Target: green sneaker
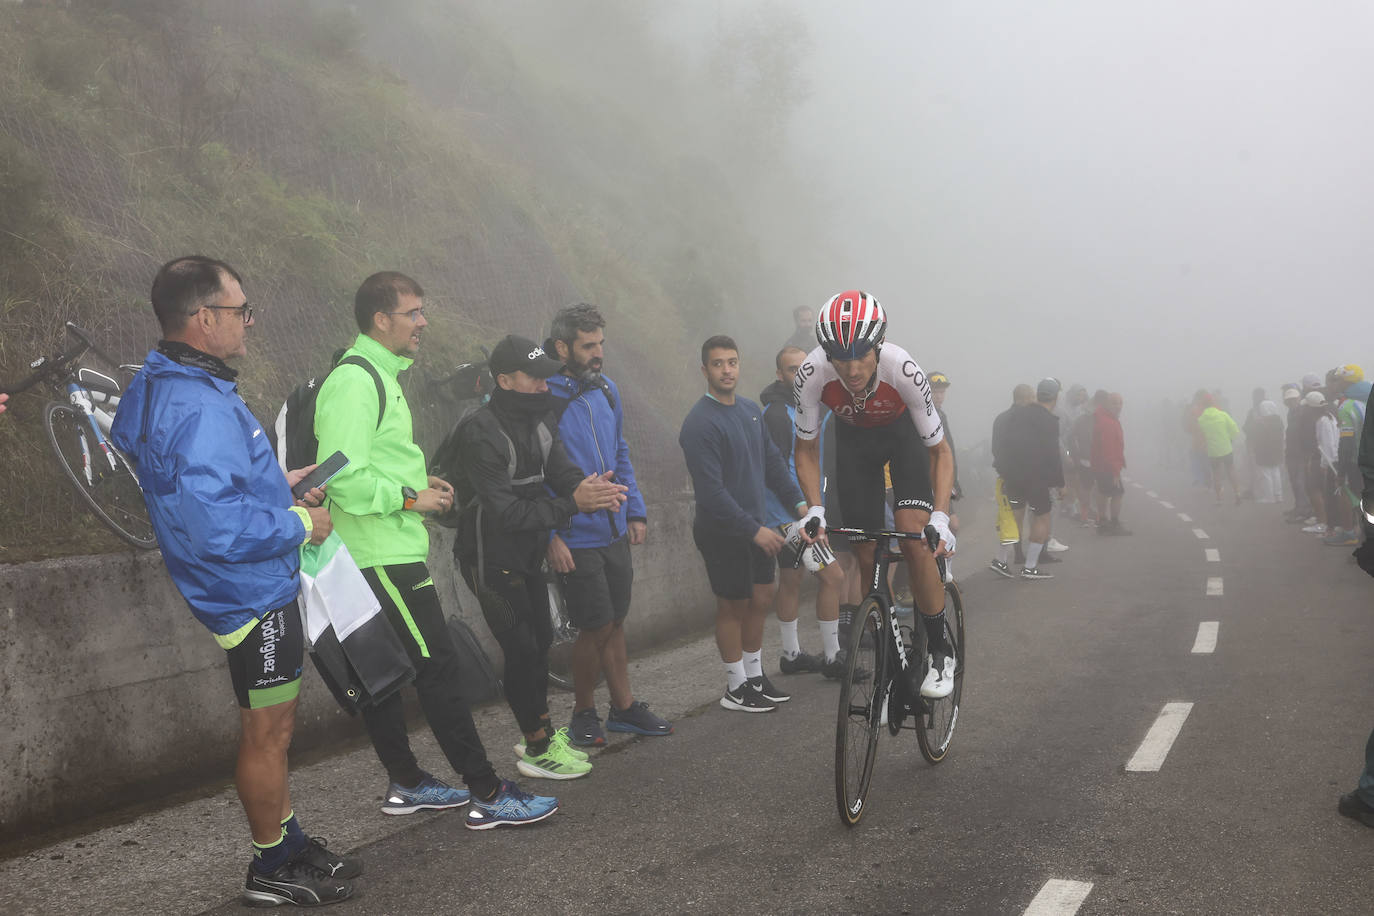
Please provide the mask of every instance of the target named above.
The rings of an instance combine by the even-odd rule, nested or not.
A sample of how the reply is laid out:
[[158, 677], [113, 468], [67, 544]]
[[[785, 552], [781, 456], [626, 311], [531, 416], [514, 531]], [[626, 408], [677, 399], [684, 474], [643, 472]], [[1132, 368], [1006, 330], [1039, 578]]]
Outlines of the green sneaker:
[[537, 756], [522, 754], [516, 765], [519, 772], [527, 777], [560, 780], [574, 779], [585, 775], [591, 771], [593, 765], [585, 759], [580, 760], [572, 754], [566, 740], [560, 741], [555, 737], [544, 754]]
[[[568, 735], [568, 730], [566, 726], [556, 730], [551, 737], [551, 747], [558, 744], [572, 758], [582, 761], [589, 761], [589, 755], [572, 745]], [[525, 757], [526, 744], [522, 739], [513, 746], [517, 761]]]

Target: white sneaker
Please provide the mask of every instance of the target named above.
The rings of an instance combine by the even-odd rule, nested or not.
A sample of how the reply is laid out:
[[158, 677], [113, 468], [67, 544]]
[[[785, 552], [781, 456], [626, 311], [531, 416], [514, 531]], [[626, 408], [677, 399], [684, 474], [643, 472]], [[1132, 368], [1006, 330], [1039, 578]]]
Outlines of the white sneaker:
[[936, 666], [934, 658], [928, 654], [927, 659], [928, 671], [920, 690], [921, 696], [933, 699], [941, 699], [949, 696], [953, 690], [956, 667], [956, 659], [952, 656], [945, 656], [940, 667]]
[[1306, 526], [1301, 529], [1302, 532], [1311, 534], [1324, 535], [1327, 533], [1327, 526], [1319, 522], [1315, 522]]
[[1065, 552], [1070, 548], [1052, 536], [1046, 544], [1046, 550], [1053, 553]]

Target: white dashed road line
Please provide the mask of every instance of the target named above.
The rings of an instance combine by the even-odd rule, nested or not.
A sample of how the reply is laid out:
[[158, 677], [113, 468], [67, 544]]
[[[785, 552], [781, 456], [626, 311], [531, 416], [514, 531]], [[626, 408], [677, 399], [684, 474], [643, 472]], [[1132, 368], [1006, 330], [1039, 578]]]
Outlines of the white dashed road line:
[[1174, 505], [1166, 501], [1161, 500], [1160, 505], [1167, 509], [1173, 509]]
[[1210, 654], [1214, 652], [1217, 643], [1219, 627], [1219, 621], [1204, 621], [1199, 624], [1198, 631], [1191, 652], [1193, 654]]
[[1185, 522], [1190, 522], [1192, 521], [1191, 517], [1184, 513], [1180, 512], [1176, 514], [1178, 514], [1179, 519]]
[[1151, 727], [1142, 743], [1125, 767], [1127, 772], [1156, 772], [1161, 768], [1168, 753], [1179, 734], [1193, 706], [1190, 702], [1167, 703]]
[[1206, 559], [1209, 562], [1220, 562], [1219, 550], [1212, 548], [1204, 548]]
[[1050, 879], [1041, 889], [1024, 912], [1023, 916], [1071, 916], [1076, 913], [1092, 889], [1093, 884], [1089, 882], [1055, 879]]
[[1203, 529], [1198, 528], [1194, 528], [1193, 531], [1194, 535], [1199, 539], [1208, 539], [1209, 536], [1207, 534]]
[[1223, 581], [1222, 577], [1208, 577], [1206, 585], [1206, 596], [1219, 596], [1223, 595]]
[[1147, 490], [1146, 495], [1150, 498], [1154, 499], [1158, 499], [1158, 495], [1155, 491], [1151, 490]]

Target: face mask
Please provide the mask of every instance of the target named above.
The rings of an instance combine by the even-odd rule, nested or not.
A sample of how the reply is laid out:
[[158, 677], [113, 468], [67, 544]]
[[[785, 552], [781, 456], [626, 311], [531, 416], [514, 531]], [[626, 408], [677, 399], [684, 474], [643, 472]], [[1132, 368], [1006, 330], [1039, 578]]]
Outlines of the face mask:
[[528, 415], [542, 415], [553, 408], [553, 397], [549, 392], [527, 393], [498, 388], [492, 392], [491, 402], [495, 408], [514, 413]]

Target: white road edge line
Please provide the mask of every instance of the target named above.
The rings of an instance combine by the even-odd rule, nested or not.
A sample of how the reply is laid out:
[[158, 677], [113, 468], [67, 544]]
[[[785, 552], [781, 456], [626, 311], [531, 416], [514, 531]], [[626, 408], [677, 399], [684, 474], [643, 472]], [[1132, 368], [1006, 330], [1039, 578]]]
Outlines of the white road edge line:
[[1185, 522], [1190, 522], [1192, 521], [1191, 517], [1184, 513], [1180, 512], [1176, 514], [1178, 514], [1179, 519]]
[[1155, 491], [1151, 490], [1147, 490], [1146, 495], [1150, 498], [1154, 499], [1158, 499], [1158, 495]]
[[1059, 879], [1050, 879], [1041, 889], [1024, 912], [1023, 916], [1071, 916], [1076, 913], [1093, 888], [1093, 883]]
[[1193, 532], [1198, 539], [1208, 539], [1209, 536], [1207, 534], [1203, 529], [1198, 528], [1194, 528]]
[[1166, 501], [1161, 500], [1160, 502], [1161, 506], [1167, 509], [1173, 509], [1174, 505]]
[[1161, 768], [1168, 753], [1179, 734], [1193, 706], [1192, 702], [1176, 702], [1166, 704], [1160, 714], [1151, 727], [1142, 743], [1125, 767], [1127, 772], [1156, 772]]
[[1223, 595], [1223, 581], [1222, 577], [1208, 577], [1206, 585], [1206, 596], [1219, 596]]
[[1214, 652], [1217, 643], [1219, 627], [1219, 621], [1205, 621], [1199, 623], [1198, 631], [1191, 652], [1193, 654], [1210, 654]]
[[1204, 551], [1207, 562], [1220, 562], [1219, 550], [1214, 548], [1205, 548]]

